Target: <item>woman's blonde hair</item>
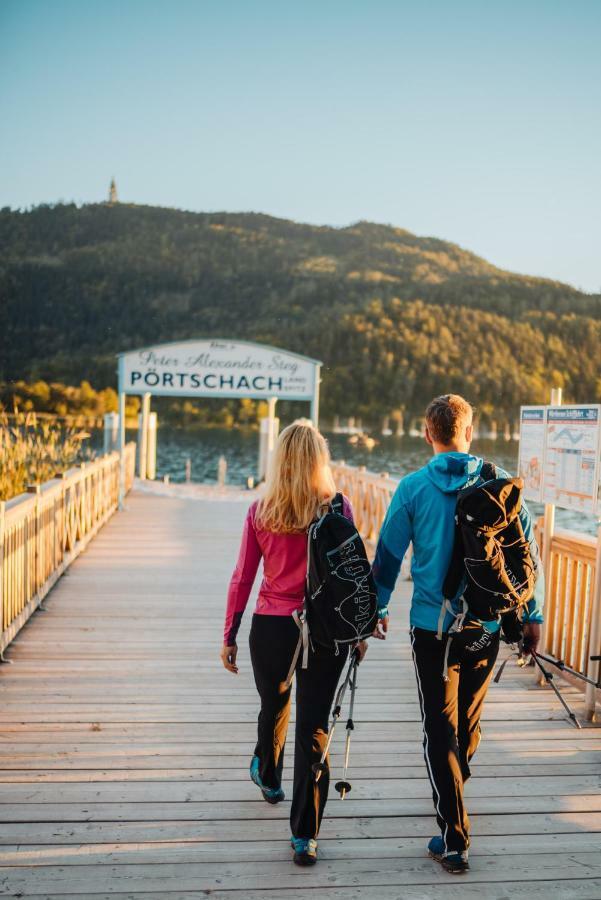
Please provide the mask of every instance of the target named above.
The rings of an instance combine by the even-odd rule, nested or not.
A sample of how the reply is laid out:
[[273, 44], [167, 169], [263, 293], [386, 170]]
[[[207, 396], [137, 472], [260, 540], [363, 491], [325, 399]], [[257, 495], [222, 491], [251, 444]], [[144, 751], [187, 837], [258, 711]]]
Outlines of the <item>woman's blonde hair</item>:
[[266, 530], [278, 533], [298, 533], [306, 530], [322, 506], [333, 498], [336, 491], [330, 467], [330, 457], [326, 440], [308, 420], [299, 420], [285, 428], [278, 437], [267, 478], [265, 495], [259, 502], [256, 517], [257, 525]]

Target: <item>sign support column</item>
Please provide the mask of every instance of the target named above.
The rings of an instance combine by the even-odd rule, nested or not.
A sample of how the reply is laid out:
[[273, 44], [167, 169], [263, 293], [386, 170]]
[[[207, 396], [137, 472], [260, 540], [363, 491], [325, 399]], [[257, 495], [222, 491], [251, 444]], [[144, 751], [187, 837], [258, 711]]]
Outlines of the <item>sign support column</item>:
[[124, 507], [125, 486], [125, 400], [123, 370], [124, 370], [124, 362], [123, 357], [120, 357], [118, 367], [118, 397], [119, 401], [118, 412], [119, 416], [118, 429], [118, 451], [120, 455], [119, 466], [119, 497], [118, 506], [121, 511]]
[[313, 396], [311, 403], [311, 410], [310, 414], [311, 420], [316, 429], [318, 428], [319, 420], [319, 409], [321, 373], [321, 363], [315, 366], [315, 380]]
[[146, 392], [142, 397], [142, 411], [139, 417], [138, 442], [138, 476], [141, 480], [145, 480], [147, 476], [148, 438], [151, 394]]

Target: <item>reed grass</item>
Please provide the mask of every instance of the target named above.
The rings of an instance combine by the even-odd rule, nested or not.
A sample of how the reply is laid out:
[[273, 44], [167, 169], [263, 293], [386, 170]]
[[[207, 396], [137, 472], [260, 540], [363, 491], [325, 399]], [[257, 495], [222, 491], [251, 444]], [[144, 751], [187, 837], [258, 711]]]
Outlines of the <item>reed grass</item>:
[[63, 472], [70, 467], [93, 457], [93, 451], [85, 444], [90, 436], [88, 432], [46, 420], [39, 421], [34, 412], [9, 417], [0, 412], [0, 500], [7, 500], [26, 490], [29, 484], [40, 484]]

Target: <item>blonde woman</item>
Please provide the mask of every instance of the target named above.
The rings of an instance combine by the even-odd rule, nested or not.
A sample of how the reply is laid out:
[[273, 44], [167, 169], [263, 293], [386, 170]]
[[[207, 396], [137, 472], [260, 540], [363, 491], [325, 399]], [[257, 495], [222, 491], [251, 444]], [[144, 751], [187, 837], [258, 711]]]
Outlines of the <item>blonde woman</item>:
[[[258, 723], [258, 738], [249, 774], [267, 802], [274, 804], [285, 799], [281, 784], [285, 745], [291, 705], [291, 690], [286, 681], [299, 636], [298, 629], [292, 615], [303, 607], [307, 557], [307, 529], [336, 495], [326, 440], [310, 423], [298, 421], [283, 430], [277, 442], [264, 497], [252, 504], [246, 517], [238, 561], [230, 583], [221, 657], [226, 670], [238, 673], [236, 636], [261, 559], [263, 563], [263, 577], [250, 631], [250, 652], [255, 682], [261, 701]], [[313, 865], [317, 858], [317, 837], [328, 794], [329, 773], [327, 768], [316, 785], [311, 765], [320, 760], [328, 729], [328, 719], [338, 681], [347, 658], [348, 648], [336, 655], [316, 647], [311, 649], [308, 667], [296, 669], [296, 720], [293, 792], [290, 819], [294, 860], [299, 865]], [[350, 502], [343, 497], [343, 514], [352, 521]], [[366, 645], [362, 641], [358, 654], [364, 656]]]

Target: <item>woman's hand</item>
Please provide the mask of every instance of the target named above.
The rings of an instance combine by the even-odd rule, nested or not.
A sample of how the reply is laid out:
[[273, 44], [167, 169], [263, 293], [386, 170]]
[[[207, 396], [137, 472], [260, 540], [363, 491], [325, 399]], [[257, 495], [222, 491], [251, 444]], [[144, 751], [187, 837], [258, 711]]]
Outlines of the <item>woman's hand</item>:
[[221, 659], [224, 666], [227, 670], [235, 674], [238, 674], [238, 668], [236, 664], [237, 650], [238, 649], [236, 644], [228, 646], [224, 644], [221, 650]]
[[382, 618], [379, 619], [375, 629], [371, 636], [379, 640], [385, 640], [387, 635], [389, 619], [388, 614]]
[[357, 657], [357, 661], [359, 665], [364, 658], [368, 649], [368, 645], [366, 640], [362, 640], [357, 643], [355, 650]]

